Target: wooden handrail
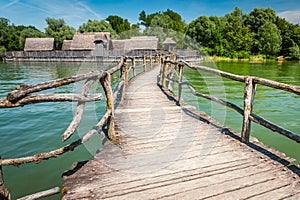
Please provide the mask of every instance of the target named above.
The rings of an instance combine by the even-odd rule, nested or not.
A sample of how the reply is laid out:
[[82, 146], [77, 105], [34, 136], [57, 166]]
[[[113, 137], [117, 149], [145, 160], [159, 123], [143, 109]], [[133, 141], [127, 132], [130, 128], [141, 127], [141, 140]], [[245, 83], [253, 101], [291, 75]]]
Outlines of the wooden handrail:
[[[21, 84], [19, 88], [9, 93], [6, 98], [0, 98], [0, 108], [10, 108], [29, 104], [45, 102], [61, 102], [72, 101], [78, 102], [73, 119], [69, 126], [62, 135], [62, 141], [65, 141], [71, 137], [80, 123], [83, 113], [85, 102], [102, 100], [103, 98], [102, 94], [88, 94], [89, 89], [95, 82], [100, 81], [106, 97], [106, 111], [99, 122], [81, 138], [60, 148], [51, 151], [23, 157], [10, 159], [0, 159], [0, 194], [3, 198], [10, 199], [10, 195], [4, 184], [2, 177], [2, 166], [7, 165], [19, 166], [19, 165], [32, 162], [38, 163], [49, 158], [55, 158], [67, 152], [72, 151], [77, 147], [86, 142], [96, 133], [103, 133], [103, 128], [106, 123], [108, 133], [103, 135], [109, 137], [107, 138], [114, 142], [119, 142], [119, 137], [114, 130], [114, 101], [118, 98], [118, 94], [122, 89], [121, 101], [124, 97], [124, 91], [129, 82], [129, 72], [133, 70], [133, 77], [136, 77], [136, 59], [143, 59], [143, 69], [142, 73], [147, 70], [147, 56], [137, 57], [132, 57], [124, 56], [119, 60], [118, 65], [106, 71], [94, 71], [84, 74], [54, 80], [47, 82], [29, 85]], [[77, 82], [83, 80], [87, 80], [83, 87], [81, 94], [31, 94], [33, 93], [52, 88], [54, 88]], [[60, 188], [57, 187], [52, 189], [24, 197], [24, 199], [53, 195], [59, 192]], [[111, 76], [120, 70], [121, 77], [113, 94]], [[150, 63], [149, 65], [152, 69], [152, 55], [149, 58]], [[126, 63], [130, 59], [132, 66], [128, 67]], [[155, 55], [156, 58], [159, 55]]]
[[[293, 93], [300, 96], [300, 87], [295, 86], [266, 79], [252, 76], [241, 76], [218, 70], [203, 66], [195, 66], [185, 61], [181, 60], [177, 61], [173, 60], [170, 60], [170, 57], [165, 57], [163, 60], [164, 65], [161, 65], [161, 71], [159, 77], [160, 78], [159, 82], [161, 86], [166, 88], [166, 81], [172, 82], [178, 84], [178, 94], [177, 101], [179, 105], [181, 101], [182, 85], [187, 85], [193, 95], [207, 99], [228, 107], [234, 110], [243, 115], [243, 120], [241, 136], [241, 140], [244, 142], [249, 142], [251, 126], [251, 121], [263, 126], [271, 130], [287, 137], [299, 143], [300, 143], [300, 136], [260, 117], [258, 115], [252, 114], [254, 98], [255, 97], [256, 85], [259, 84], [269, 87], [286, 91]], [[189, 67], [190, 69], [203, 71], [233, 80], [245, 83], [244, 96], [244, 107], [243, 109], [234, 104], [215, 97], [197, 92], [191, 84], [187, 82], [182, 82], [183, 70], [183, 66]], [[169, 74], [165, 73], [168, 71], [167, 67], [167, 63], [178, 66], [178, 81], [172, 78], [175, 68], [170, 70]]]
[[[104, 124], [108, 124], [108, 134], [106, 135], [111, 141], [118, 142], [118, 137], [114, 131], [114, 102], [117, 98], [119, 91], [123, 90], [121, 98], [123, 100], [124, 91], [129, 79], [129, 73], [132, 69], [134, 78], [136, 75], [136, 59], [142, 59], [143, 63], [142, 67], [144, 69], [141, 73], [145, 72], [147, 65], [147, 56], [132, 57], [124, 56], [119, 60], [118, 65], [106, 71], [94, 71], [84, 74], [58, 79], [52, 81], [29, 85], [21, 84], [19, 88], [9, 93], [6, 98], [0, 98], [0, 108], [10, 108], [34, 103], [49, 102], [58, 102], [73, 101], [78, 102], [73, 119], [69, 126], [62, 135], [62, 141], [65, 141], [71, 137], [80, 123], [83, 113], [85, 102], [102, 100], [103, 98], [102, 94], [88, 94], [90, 87], [99, 80], [103, 88], [106, 98], [106, 112], [98, 123], [88, 132], [81, 138], [76, 141], [57, 149], [48, 152], [40, 153], [35, 155], [18, 158], [8, 159], [0, 159], [0, 166], [9, 165], [19, 166], [19, 165], [31, 162], [39, 163], [42, 160], [44, 160], [57, 157], [69, 151], [73, 151], [75, 148], [89, 140], [95, 133], [101, 133], [103, 132], [102, 128]], [[62, 86], [77, 82], [82, 80], [86, 80], [80, 95], [76, 94], [31, 94], [33, 93], [48, 89]], [[120, 70], [121, 74], [121, 78], [113, 94], [111, 80], [111, 76]], [[127, 67], [127, 60], [131, 60], [132, 67]], [[149, 66], [151, 66], [152, 58], [149, 57], [150, 62]]]

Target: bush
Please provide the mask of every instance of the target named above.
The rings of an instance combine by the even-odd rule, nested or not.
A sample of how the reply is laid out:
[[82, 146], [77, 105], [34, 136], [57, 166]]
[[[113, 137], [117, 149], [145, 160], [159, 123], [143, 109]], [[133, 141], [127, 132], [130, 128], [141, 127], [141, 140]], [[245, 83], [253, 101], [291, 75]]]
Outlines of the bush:
[[294, 44], [293, 47], [291, 47], [289, 48], [291, 59], [298, 60], [299, 60], [300, 56], [300, 49], [298, 45], [296, 44]]

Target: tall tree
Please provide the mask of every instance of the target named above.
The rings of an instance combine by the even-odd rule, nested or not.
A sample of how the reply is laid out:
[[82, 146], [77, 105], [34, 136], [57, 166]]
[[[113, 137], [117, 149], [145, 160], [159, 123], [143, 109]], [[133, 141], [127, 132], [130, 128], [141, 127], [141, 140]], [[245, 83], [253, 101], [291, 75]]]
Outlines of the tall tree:
[[245, 25], [250, 28], [250, 29], [253, 34], [254, 38], [252, 48], [252, 50], [251, 50], [253, 54], [259, 53], [259, 39], [258, 32], [259, 28], [265, 24], [266, 23], [275, 23], [277, 18], [276, 13], [273, 9], [269, 8], [255, 8], [255, 9], [251, 11], [248, 15], [245, 16]]
[[116, 37], [117, 36], [116, 32], [111, 26], [111, 25], [104, 20], [99, 20], [101, 21], [95, 20], [88, 20], [87, 23], [83, 23], [78, 29], [78, 31], [83, 33], [84, 32], [110, 32], [112, 37]]
[[270, 22], [267, 22], [258, 29], [259, 45], [259, 50], [263, 53], [267, 55], [267, 56], [274, 55], [280, 51], [281, 47], [282, 39], [280, 35], [280, 32], [276, 26], [276, 25]]
[[187, 31], [187, 35], [189, 36], [201, 45], [211, 54], [213, 51], [215, 38], [216, 36], [216, 27], [215, 23], [211, 21], [208, 17], [204, 16], [201, 16], [194, 20], [189, 24]]
[[249, 57], [251, 50], [253, 38], [253, 36], [249, 28], [244, 25], [244, 18], [245, 16], [240, 8], [236, 7], [234, 11], [229, 14], [225, 15], [226, 22], [226, 26], [223, 31], [224, 31], [224, 38], [227, 40], [229, 49], [227, 50], [228, 54], [227, 56], [228, 56], [236, 58]]
[[130, 24], [127, 19], [124, 19], [118, 16], [112, 16], [112, 15], [106, 18], [106, 19], [114, 30], [115, 30], [117, 34], [130, 30]]
[[6, 49], [8, 49], [8, 44], [10, 31], [9, 30], [9, 25], [10, 21], [8, 19], [4, 18], [0, 18], [0, 48], [1, 46], [4, 47]]
[[[177, 13], [169, 9], [168, 9], [164, 12], [159, 12], [153, 13], [149, 15], [146, 15], [146, 12], [143, 10], [139, 15], [139, 20], [142, 22], [140, 23], [146, 27], [146, 28], [152, 26], [156, 26], [158, 25], [157, 18], [160, 18], [164, 20], [169, 20], [169, 24], [167, 26], [169, 27], [162, 27], [165, 28], [172, 29], [172, 30], [184, 33], [185, 31], [186, 25], [181, 16]], [[166, 26], [164, 22], [161, 23], [164, 24]]]
[[75, 32], [75, 29], [65, 24], [65, 21], [62, 19], [46, 18], [47, 28], [45, 28], [46, 34], [47, 36], [52, 37], [55, 39], [55, 49], [60, 50], [62, 46], [63, 40], [69, 39], [68, 40], [72, 39], [73, 36]]
[[273, 9], [269, 8], [255, 8], [255, 9], [245, 16], [245, 23], [250, 29], [253, 33], [258, 33], [258, 29], [263, 25], [268, 22], [273, 23], [275, 23], [277, 18], [276, 13]]

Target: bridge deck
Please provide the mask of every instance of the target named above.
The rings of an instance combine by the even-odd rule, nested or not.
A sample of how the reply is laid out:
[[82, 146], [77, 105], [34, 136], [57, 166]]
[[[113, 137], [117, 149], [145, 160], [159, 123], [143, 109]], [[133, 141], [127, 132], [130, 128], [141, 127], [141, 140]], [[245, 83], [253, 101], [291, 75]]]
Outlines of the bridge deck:
[[116, 129], [122, 137], [121, 147], [106, 141], [103, 149], [95, 155], [94, 160], [88, 162], [75, 173], [66, 177], [64, 187], [67, 192], [63, 199], [285, 199], [300, 199], [300, 188], [299, 177], [280, 163], [270, 158], [266, 150], [254, 144], [249, 146], [239, 142], [230, 132], [214, 123], [207, 123], [208, 118], [204, 114], [198, 113], [191, 107], [179, 107], [164, 94], [156, 84], [157, 68], [147, 73], [134, 79], [127, 88], [125, 100], [116, 110]]

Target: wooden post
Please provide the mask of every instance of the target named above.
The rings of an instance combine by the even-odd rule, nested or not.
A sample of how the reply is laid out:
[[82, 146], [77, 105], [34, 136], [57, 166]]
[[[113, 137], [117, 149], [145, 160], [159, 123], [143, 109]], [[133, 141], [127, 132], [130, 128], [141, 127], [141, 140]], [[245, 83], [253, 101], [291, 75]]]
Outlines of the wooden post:
[[[176, 67], [176, 65], [173, 70], [173, 67], [169, 75], [169, 79], [171, 79], [172, 80], [174, 75], [174, 71]], [[168, 81], [168, 89], [171, 91], [173, 91], [172, 85], [172, 81]]]
[[173, 61], [175, 62], [177, 58], [177, 56], [174, 52], [173, 57]]
[[135, 59], [133, 56], [132, 62], [133, 68], [132, 66], [133, 70], [133, 76], [136, 77], [136, 64]]
[[251, 126], [251, 123], [250, 116], [252, 113], [254, 99], [256, 87], [255, 83], [253, 83], [253, 81], [252, 77], [246, 77], [245, 81], [244, 98], [244, 109], [243, 124], [241, 136], [242, 142], [246, 142], [245, 143], [249, 142]]
[[166, 79], [167, 67], [167, 63], [165, 60], [163, 63], [163, 67], [161, 81], [161, 86], [165, 88], [166, 88]]
[[125, 83], [127, 87], [129, 83], [129, 70], [126, 64], [124, 62], [123, 67], [124, 65], [125, 75]]
[[32, 200], [39, 199], [44, 197], [48, 197], [53, 195], [58, 194], [62, 191], [61, 190], [59, 187], [57, 187], [47, 190], [43, 191], [33, 194], [25, 196], [21, 198], [18, 198], [18, 200]]
[[[5, 188], [3, 177], [2, 167], [0, 164], [0, 199], [3, 200], [9, 200], [11, 199], [9, 191]], [[1, 161], [1, 157], [0, 155], [0, 159]]]
[[160, 54], [159, 57], [159, 64], [162, 64], [163, 63], [162, 58], [162, 54]]
[[180, 106], [180, 103], [182, 95], [182, 77], [183, 69], [183, 65], [178, 65], [179, 71], [179, 77], [178, 92], [178, 103]]
[[109, 139], [110, 139], [114, 141], [116, 136], [115, 137], [114, 124], [114, 111], [113, 98], [113, 94], [111, 84], [111, 76], [109, 73], [105, 73], [107, 74], [101, 78], [100, 81], [105, 93], [106, 97], [106, 111], [111, 110], [111, 115], [109, 119], [108, 120], [108, 135]]
[[146, 54], [145, 56], [144, 54], [143, 61], [144, 72], [146, 72]]
[[149, 58], [150, 62], [150, 69], [152, 69], [152, 56], [151, 54]]

